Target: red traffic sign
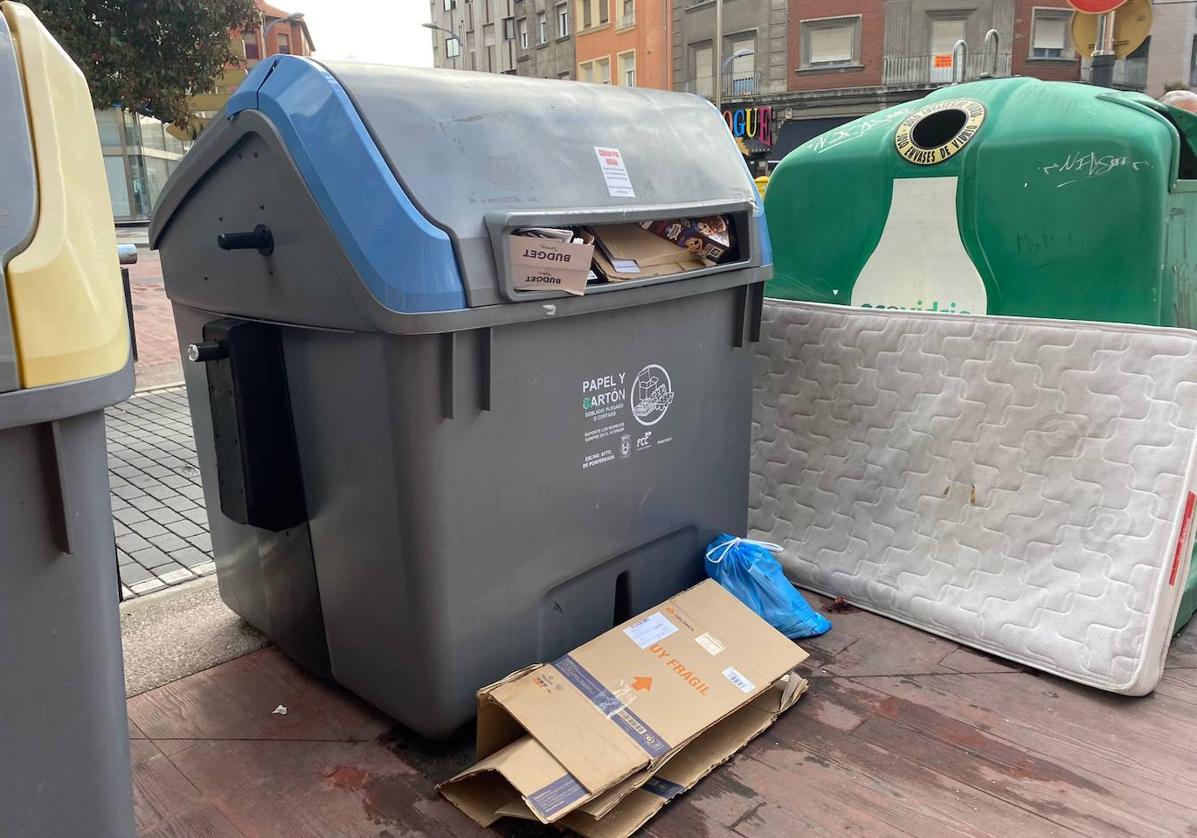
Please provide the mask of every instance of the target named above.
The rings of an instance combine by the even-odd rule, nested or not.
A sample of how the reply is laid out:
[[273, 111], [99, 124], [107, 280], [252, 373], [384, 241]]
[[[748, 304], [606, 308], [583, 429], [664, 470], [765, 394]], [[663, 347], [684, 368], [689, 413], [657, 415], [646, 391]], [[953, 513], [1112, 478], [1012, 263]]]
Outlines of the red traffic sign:
[[1068, 0], [1069, 5], [1075, 10], [1084, 13], [1098, 15], [1102, 15], [1115, 10], [1125, 4], [1126, 0]]

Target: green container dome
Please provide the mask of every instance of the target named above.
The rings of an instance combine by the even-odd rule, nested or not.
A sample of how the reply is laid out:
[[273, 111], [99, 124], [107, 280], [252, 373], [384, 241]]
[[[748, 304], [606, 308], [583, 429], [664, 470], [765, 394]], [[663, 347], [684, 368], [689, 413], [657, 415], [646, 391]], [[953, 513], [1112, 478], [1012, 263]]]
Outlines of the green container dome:
[[1181, 178], [1197, 176], [1193, 152], [1182, 139], [1193, 117], [1140, 95], [1075, 84], [1009, 77], [942, 88], [923, 99], [871, 114], [812, 140], [786, 157], [770, 179], [765, 206], [775, 256], [775, 277], [767, 288], [770, 296], [878, 308], [964, 312], [1185, 326], [1197, 324], [1197, 302], [1188, 253], [1197, 262], [1197, 241], [1190, 242], [1189, 213], [1197, 211], [1197, 181]]

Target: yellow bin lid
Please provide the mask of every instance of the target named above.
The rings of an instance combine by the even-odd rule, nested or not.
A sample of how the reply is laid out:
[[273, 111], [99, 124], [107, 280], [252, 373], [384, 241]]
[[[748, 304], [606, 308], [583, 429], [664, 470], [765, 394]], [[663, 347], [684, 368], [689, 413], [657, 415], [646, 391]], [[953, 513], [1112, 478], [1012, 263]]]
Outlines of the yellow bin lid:
[[[80, 70], [27, 7], [13, 2], [1, 2], [0, 9], [8, 26], [22, 75], [36, 170], [38, 212], [35, 231], [28, 244], [3, 266], [21, 387], [32, 388], [95, 377], [118, 371], [128, 362], [129, 340], [113, 222], [96, 121], [87, 84]], [[0, 114], [0, 119], [24, 118], [25, 114]]]

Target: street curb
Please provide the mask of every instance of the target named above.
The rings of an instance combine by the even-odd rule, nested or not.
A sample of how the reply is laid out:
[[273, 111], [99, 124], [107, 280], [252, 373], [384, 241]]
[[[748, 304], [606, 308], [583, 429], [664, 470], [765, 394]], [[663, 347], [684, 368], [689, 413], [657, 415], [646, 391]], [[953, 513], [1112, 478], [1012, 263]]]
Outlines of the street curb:
[[144, 389], [136, 389], [130, 398], [151, 394], [165, 390], [176, 389], [185, 386], [185, 381], [179, 380], [178, 382], [155, 385]]
[[144, 594], [138, 595], [121, 603], [120, 610], [122, 614], [135, 613], [140, 610], [171, 599], [218, 586], [215, 574], [203, 577], [170, 587]]

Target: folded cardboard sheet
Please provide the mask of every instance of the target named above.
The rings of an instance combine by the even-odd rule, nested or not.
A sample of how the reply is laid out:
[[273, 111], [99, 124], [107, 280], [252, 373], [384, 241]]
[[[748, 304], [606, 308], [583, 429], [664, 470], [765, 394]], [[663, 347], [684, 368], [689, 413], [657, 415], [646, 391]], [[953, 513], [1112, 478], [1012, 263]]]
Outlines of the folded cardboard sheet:
[[506, 815], [566, 825], [582, 833], [611, 838], [629, 834], [670, 799], [662, 790], [684, 791], [764, 729], [802, 694], [806, 682], [791, 671], [806, 658], [806, 654], [713, 581], [707, 580], [548, 664], [532, 666], [478, 692], [478, 763], [442, 785], [442, 794], [483, 827]]

